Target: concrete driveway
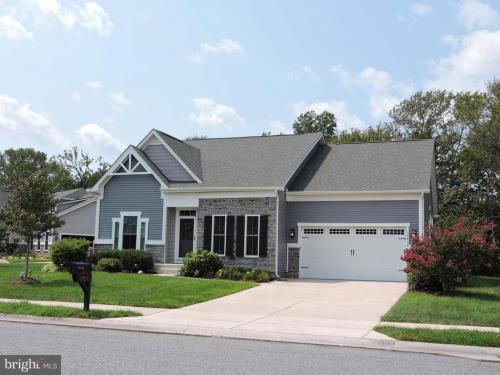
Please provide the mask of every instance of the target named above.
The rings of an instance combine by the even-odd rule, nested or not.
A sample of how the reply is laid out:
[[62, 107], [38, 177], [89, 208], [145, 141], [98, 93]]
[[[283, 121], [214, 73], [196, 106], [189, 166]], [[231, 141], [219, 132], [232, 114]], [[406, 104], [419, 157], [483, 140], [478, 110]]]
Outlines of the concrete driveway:
[[394, 282], [338, 281], [278, 281], [259, 286], [255, 288], [214, 300], [174, 310], [170, 310], [142, 317], [114, 319], [116, 321], [147, 327], [200, 327], [271, 333], [322, 335], [356, 338], [380, 338], [384, 336], [371, 331], [374, 326], [378, 324], [380, 318], [398, 299], [406, 290], [406, 284]]

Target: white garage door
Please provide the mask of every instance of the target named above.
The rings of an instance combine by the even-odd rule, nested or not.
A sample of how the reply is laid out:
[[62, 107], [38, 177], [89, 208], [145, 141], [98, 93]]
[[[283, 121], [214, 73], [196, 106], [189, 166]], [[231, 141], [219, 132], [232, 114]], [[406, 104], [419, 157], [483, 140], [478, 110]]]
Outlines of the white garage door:
[[302, 224], [299, 228], [300, 254], [299, 262], [301, 278], [339, 279], [360, 280], [401, 281], [406, 280], [406, 274], [401, 271], [405, 266], [404, 262], [400, 260], [403, 251], [408, 245], [409, 226], [393, 225], [375, 226], [365, 225], [361, 226], [327, 225]]

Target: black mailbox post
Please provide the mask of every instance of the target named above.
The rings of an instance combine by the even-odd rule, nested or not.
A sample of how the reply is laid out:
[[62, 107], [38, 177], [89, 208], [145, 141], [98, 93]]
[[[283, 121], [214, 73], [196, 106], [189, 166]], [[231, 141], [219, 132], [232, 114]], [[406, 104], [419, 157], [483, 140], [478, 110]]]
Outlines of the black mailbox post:
[[84, 293], [84, 311], [89, 311], [90, 299], [90, 295], [92, 275], [92, 268], [91, 263], [85, 262], [72, 262], [70, 266], [70, 272], [72, 276], [74, 282], [78, 282]]

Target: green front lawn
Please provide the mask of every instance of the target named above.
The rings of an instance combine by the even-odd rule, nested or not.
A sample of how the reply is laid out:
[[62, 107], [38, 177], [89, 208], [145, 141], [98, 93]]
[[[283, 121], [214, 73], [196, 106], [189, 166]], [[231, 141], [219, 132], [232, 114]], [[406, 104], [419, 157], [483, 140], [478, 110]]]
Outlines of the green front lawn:
[[69, 318], [67, 317], [76, 318], [96, 319], [130, 317], [133, 316], [139, 316], [142, 314], [126, 310], [118, 310], [114, 311], [110, 310], [91, 310], [86, 312], [81, 309], [75, 308], [56, 306], [45, 306], [27, 303], [28, 302], [22, 302], [18, 303], [0, 303], [0, 314], [30, 315], [48, 317]]
[[500, 327], [500, 277], [481, 277], [477, 276], [471, 278], [465, 286], [458, 287], [456, 292], [452, 295], [442, 295], [419, 292], [406, 292], [399, 300], [382, 318], [382, 321], [393, 322], [434, 323]]
[[493, 347], [500, 347], [500, 334], [490, 332], [472, 331], [452, 329], [448, 330], [422, 329], [391, 327], [383, 326], [379, 326], [374, 329], [376, 331], [399, 340], [404, 341], [426, 342], [435, 343], [476, 346]]
[[[91, 303], [168, 308], [177, 308], [217, 298], [235, 293], [258, 285], [252, 282], [241, 282], [222, 280], [211, 280], [176, 277], [163, 277], [145, 274], [136, 274], [93, 272]], [[47, 300], [77, 302], [82, 302], [83, 295], [78, 283], [73, 282], [70, 274], [66, 272], [44, 273], [39, 271], [45, 264], [30, 264], [31, 277], [42, 281], [40, 285], [10, 285], [9, 281], [18, 278], [23, 269], [24, 264], [20, 263], [0, 264], [0, 298], [11, 298], [27, 300]]]

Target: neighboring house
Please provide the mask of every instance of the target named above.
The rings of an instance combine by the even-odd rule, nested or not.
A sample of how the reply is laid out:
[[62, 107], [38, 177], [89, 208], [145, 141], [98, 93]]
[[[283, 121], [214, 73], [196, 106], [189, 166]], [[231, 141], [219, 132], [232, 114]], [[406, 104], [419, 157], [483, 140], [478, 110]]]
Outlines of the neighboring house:
[[58, 202], [56, 209], [58, 216], [64, 220], [63, 226], [55, 230], [51, 233], [47, 233], [40, 238], [34, 239], [32, 248], [38, 253], [48, 253], [51, 249], [53, 243], [62, 238], [70, 237], [79, 238], [86, 238], [92, 243], [94, 239], [94, 229], [96, 202], [94, 195], [90, 194], [83, 188], [68, 190], [54, 193], [54, 197]]
[[136, 146], [129, 146], [94, 187], [88, 192], [95, 194], [95, 249], [143, 249], [152, 253], [156, 263], [179, 263], [187, 252], [202, 248], [214, 251], [222, 257], [225, 264], [266, 268], [281, 277], [377, 280], [405, 280], [400, 257], [412, 234], [421, 234], [437, 213], [437, 202], [434, 157], [434, 145], [432, 140], [331, 145], [325, 143], [321, 134], [243, 137], [181, 141], [158, 130], [153, 130]]
[[[49, 253], [53, 243], [59, 239], [67, 237], [86, 238], [92, 243], [94, 239], [94, 235], [96, 208], [96, 200], [95, 195], [88, 193], [86, 189], [80, 188], [77, 189], [62, 191], [54, 193], [53, 197], [58, 201], [56, 209], [58, 216], [62, 218], [65, 222], [63, 226], [45, 234], [40, 237], [33, 240], [32, 249], [38, 253]], [[9, 192], [4, 192], [0, 191], [0, 209], [7, 203]], [[25, 247], [27, 242], [21, 239], [20, 245]]]

